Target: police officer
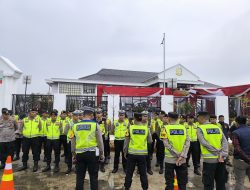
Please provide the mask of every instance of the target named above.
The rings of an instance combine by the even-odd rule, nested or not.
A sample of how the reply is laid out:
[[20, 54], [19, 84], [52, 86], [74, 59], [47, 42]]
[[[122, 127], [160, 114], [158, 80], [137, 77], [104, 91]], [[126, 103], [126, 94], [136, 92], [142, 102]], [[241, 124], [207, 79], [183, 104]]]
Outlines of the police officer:
[[[148, 154], [146, 158], [147, 166], [147, 172], [149, 175], [153, 175], [153, 172], [151, 168], [151, 161], [150, 156], [151, 148], [152, 138], [149, 144], [148, 142], [147, 148], [148, 146]], [[148, 115], [149, 115], [148, 111], [143, 111], [142, 114], [142, 124], [148, 126], [149, 132], [151, 137], [150, 125], [151, 127], [150, 121], [149, 123]]]
[[200, 160], [200, 146], [199, 142], [197, 138], [197, 130], [198, 126], [194, 123], [194, 116], [192, 115], [187, 115], [187, 123], [185, 124], [186, 130], [187, 128], [188, 135], [190, 139], [190, 147], [187, 156], [187, 165], [189, 168], [189, 163], [191, 153], [192, 155], [192, 159], [194, 168], [194, 172], [195, 174], [200, 176], [201, 174], [199, 170]]
[[72, 130], [73, 126], [79, 122], [79, 114], [83, 112], [81, 110], [77, 110], [72, 113], [72, 120], [70, 124], [70, 128], [68, 129], [67, 136], [67, 144], [68, 148], [67, 149], [68, 151], [67, 166], [68, 167], [66, 172], [64, 173], [67, 174], [71, 173], [72, 169], [72, 159], [71, 144], [71, 140], [73, 137], [73, 132]]
[[40, 120], [41, 124], [41, 129], [39, 139], [40, 142], [39, 147], [40, 154], [41, 154], [42, 148], [43, 146], [44, 150], [44, 157], [43, 161], [45, 162], [47, 161], [46, 156], [47, 155], [46, 150], [47, 150], [46, 147], [46, 143], [47, 139], [46, 137], [47, 133], [46, 131], [47, 127], [47, 123], [48, 117], [49, 115], [47, 110], [43, 110], [42, 112], [42, 116]]
[[106, 122], [106, 128], [105, 143], [107, 157], [105, 157], [105, 164], [108, 164], [108, 159], [110, 159], [110, 135], [111, 125], [111, 121], [108, 117], [107, 112], [103, 112], [103, 117]]
[[116, 173], [118, 170], [119, 162], [120, 152], [122, 152], [122, 162], [124, 173], [126, 169], [126, 160], [124, 156], [123, 149], [125, 137], [126, 132], [129, 126], [129, 123], [125, 121], [125, 112], [124, 110], [120, 110], [119, 113], [119, 119], [114, 121], [113, 128], [115, 138], [114, 143], [115, 152], [114, 161], [114, 167], [112, 173]]
[[203, 159], [203, 168], [202, 181], [204, 185], [204, 190], [214, 190], [214, 179], [216, 183], [216, 190], [226, 190], [225, 185], [227, 178], [227, 173], [224, 160], [228, 155], [228, 143], [222, 131], [221, 127], [213, 124], [209, 123], [209, 116], [208, 112], [198, 112], [198, 121], [200, 124], [197, 130], [197, 136], [201, 146], [201, 152]]
[[164, 124], [163, 121], [163, 119], [166, 115], [165, 111], [161, 111], [159, 117], [159, 119], [156, 124], [157, 143], [156, 144], [156, 154], [157, 160], [156, 167], [159, 167], [160, 166], [159, 174], [163, 174], [164, 157], [164, 145], [162, 141], [159, 137], [160, 136], [160, 132]]
[[47, 121], [46, 128], [47, 135], [46, 150], [47, 155], [46, 156], [47, 161], [47, 165], [42, 171], [42, 172], [46, 172], [51, 170], [51, 165], [50, 167], [51, 162], [51, 158], [52, 150], [54, 150], [55, 160], [55, 166], [54, 171], [55, 173], [59, 172], [60, 153], [60, 136], [62, 132], [62, 124], [60, 120], [57, 120], [57, 112], [52, 111], [50, 115], [51, 117], [49, 121]]
[[187, 131], [184, 125], [180, 124], [178, 124], [178, 114], [173, 112], [169, 112], [168, 115], [169, 119], [169, 123], [168, 125], [164, 125], [164, 127], [161, 132], [161, 136], [160, 136], [163, 140], [163, 141], [165, 148], [165, 170], [166, 190], [173, 190], [174, 188], [174, 172], [176, 172], [178, 184], [178, 186], [180, 190], [184, 190], [186, 189], [187, 179], [187, 174], [188, 176], [187, 170], [186, 159], [190, 144], [190, 140], [188, 136]]
[[[15, 148], [15, 158], [14, 156], [13, 161], [16, 161], [20, 159], [20, 155], [22, 143], [23, 135], [18, 132], [16, 132]], [[17, 125], [17, 129], [18, 127], [17, 131], [21, 131], [19, 130], [22, 124], [22, 120], [26, 117], [25, 114], [20, 114], [20, 116], [18, 118]]]
[[104, 161], [104, 150], [103, 146], [102, 135], [98, 124], [93, 120], [94, 110], [91, 108], [85, 107], [83, 111], [84, 116], [83, 120], [78, 123], [74, 125], [72, 129], [74, 137], [73, 137], [71, 142], [72, 144], [71, 149], [72, 147], [73, 158], [76, 162], [76, 170], [77, 175], [76, 180], [76, 190], [83, 190], [83, 186], [86, 172], [87, 168], [90, 178], [90, 186], [91, 190], [98, 190], [98, 162], [96, 162], [96, 155], [97, 151], [96, 146], [99, 150], [100, 161]]
[[[107, 137], [107, 132], [105, 131], [107, 131], [106, 127], [107, 129], [106, 122], [106, 118], [103, 118], [102, 111], [102, 109], [98, 108], [96, 111], [96, 120], [100, 127], [101, 133], [102, 131], [102, 137], [104, 146], [104, 150], [105, 162], [107, 158], [107, 146], [105, 140]], [[100, 164], [100, 170], [101, 172], [105, 172], [105, 163], [103, 162], [101, 163]]]
[[17, 130], [17, 126], [16, 123], [10, 116], [8, 109], [6, 109], [6, 108], [2, 110], [2, 115], [0, 119], [0, 160], [1, 162], [0, 169], [2, 169], [5, 167], [5, 163], [8, 155], [9, 157], [9, 154], [12, 158], [13, 159], [15, 147], [15, 131]]
[[17, 170], [19, 171], [26, 170], [27, 168], [27, 162], [29, 158], [29, 151], [31, 147], [34, 163], [33, 172], [36, 172], [38, 169], [38, 163], [40, 154], [39, 147], [39, 137], [41, 129], [41, 124], [40, 119], [37, 118], [36, 115], [37, 110], [35, 109], [31, 109], [29, 113], [28, 117], [24, 118], [20, 130], [21, 134], [23, 134], [22, 148], [23, 154], [22, 160], [23, 164], [23, 166]]
[[68, 128], [69, 124], [69, 120], [67, 118], [67, 113], [66, 111], [62, 111], [60, 117], [60, 121], [62, 125], [62, 132], [60, 136], [60, 149], [63, 144], [64, 154], [60, 155], [63, 157], [65, 157], [65, 163], [67, 163], [68, 154], [67, 145], [67, 133], [66, 128]]
[[135, 123], [134, 125], [129, 126], [129, 128], [126, 134], [126, 137], [124, 145], [124, 154], [126, 158], [127, 156], [127, 165], [125, 181], [125, 190], [129, 190], [131, 186], [132, 182], [133, 173], [135, 169], [136, 164], [137, 165], [139, 170], [141, 182], [141, 185], [143, 190], [147, 190], [148, 188], [148, 181], [146, 171], [146, 158], [148, 154], [148, 149], [147, 145], [152, 142], [151, 135], [148, 126], [144, 124], [142, 124], [142, 114], [140, 113], [134, 113]]
[[152, 160], [155, 147], [156, 142], [158, 138], [157, 134], [156, 133], [156, 124], [159, 119], [158, 117], [158, 113], [156, 112], [153, 113], [153, 118], [151, 120], [151, 126], [152, 142], [151, 146], [150, 159]]

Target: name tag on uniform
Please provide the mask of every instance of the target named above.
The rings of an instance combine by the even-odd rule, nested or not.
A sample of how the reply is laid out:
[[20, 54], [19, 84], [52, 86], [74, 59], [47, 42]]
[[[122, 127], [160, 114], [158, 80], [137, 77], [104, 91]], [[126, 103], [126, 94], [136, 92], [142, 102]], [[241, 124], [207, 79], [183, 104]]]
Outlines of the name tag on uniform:
[[218, 129], [206, 129], [208, 135], [209, 134], [220, 134], [220, 130]]
[[91, 130], [91, 125], [87, 124], [88, 125], [78, 125], [77, 127], [77, 131], [86, 130]]
[[135, 129], [134, 128], [132, 132], [134, 133], [132, 134], [141, 135], [145, 135], [146, 131], [145, 133], [145, 130]]
[[170, 135], [184, 135], [184, 130], [182, 129], [170, 129]]

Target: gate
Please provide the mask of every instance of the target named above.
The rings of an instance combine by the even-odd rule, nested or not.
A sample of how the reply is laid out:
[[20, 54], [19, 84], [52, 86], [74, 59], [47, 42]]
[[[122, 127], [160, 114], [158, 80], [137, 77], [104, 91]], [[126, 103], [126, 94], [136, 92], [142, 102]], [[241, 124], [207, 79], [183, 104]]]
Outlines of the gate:
[[162, 110], [161, 109], [161, 97], [141, 97], [125, 96], [121, 96], [120, 99], [120, 109], [121, 109], [125, 110], [129, 118], [131, 118], [133, 114], [133, 111], [131, 111], [135, 108], [142, 108], [143, 110], [147, 110], [151, 112], [158, 111]]
[[54, 95], [36, 95], [32, 94], [26, 95], [26, 99], [24, 94], [13, 94], [12, 97], [12, 109], [14, 113], [20, 115], [21, 113], [25, 113], [26, 114], [30, 109], [34, 108], [38, 110], [38, 112], [41, 112], [42, 110], [46, 110], [50, 112], [53, 110]]
[[85, 106], [91, 107], [94, 108], [101, 108], [104, 110], [102, 111], [107, 111], [108, 100], [107, 96], [90, 96], [72, 95], [67, 95], [66, 98], [66, 110], [69, 111], [78, 110]]

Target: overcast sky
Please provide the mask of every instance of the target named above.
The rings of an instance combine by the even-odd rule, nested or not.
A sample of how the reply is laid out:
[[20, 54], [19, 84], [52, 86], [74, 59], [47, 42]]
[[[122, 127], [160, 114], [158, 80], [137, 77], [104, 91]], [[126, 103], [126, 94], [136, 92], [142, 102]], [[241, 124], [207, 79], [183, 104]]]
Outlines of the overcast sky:
[[[160, 44], [162, 40], [162, 33], [166, 32], [166, 67], [180, 63], [199, 76], [203, 80], [224, 86], [245, 84], [250, 82], [250, 0], [244, 0], [125, 0], [0, 0], [0, 55], [7, 57], [22, 70], [24, 74], [31, 74], [33, 78], [29, 91], [36, 92], [48, 92], [48, 86], [44, 79], [53, 77], [64, 78], [76, 78], [95, 73], [102, 68], [137, 70], [159, 72], [163, 69], [162, 58], [162, 48]], [[23, 92], [23, 85], [18, 91]]]

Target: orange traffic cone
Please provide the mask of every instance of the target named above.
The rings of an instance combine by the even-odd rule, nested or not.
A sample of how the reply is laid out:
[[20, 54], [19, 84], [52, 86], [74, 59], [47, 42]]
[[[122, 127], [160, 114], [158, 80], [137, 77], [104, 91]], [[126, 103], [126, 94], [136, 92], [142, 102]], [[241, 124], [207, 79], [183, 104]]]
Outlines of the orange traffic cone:
[[174, 180], [174, 190], [179, 190], [178, 186], [178, 182], [176, 176], [176, 175], [175, 173]]
[[14, 190], [14, 183], [13, 178], [12, 163], [11, 156], [8, 156], [5, 167], [0, 186], [0, 190]]

